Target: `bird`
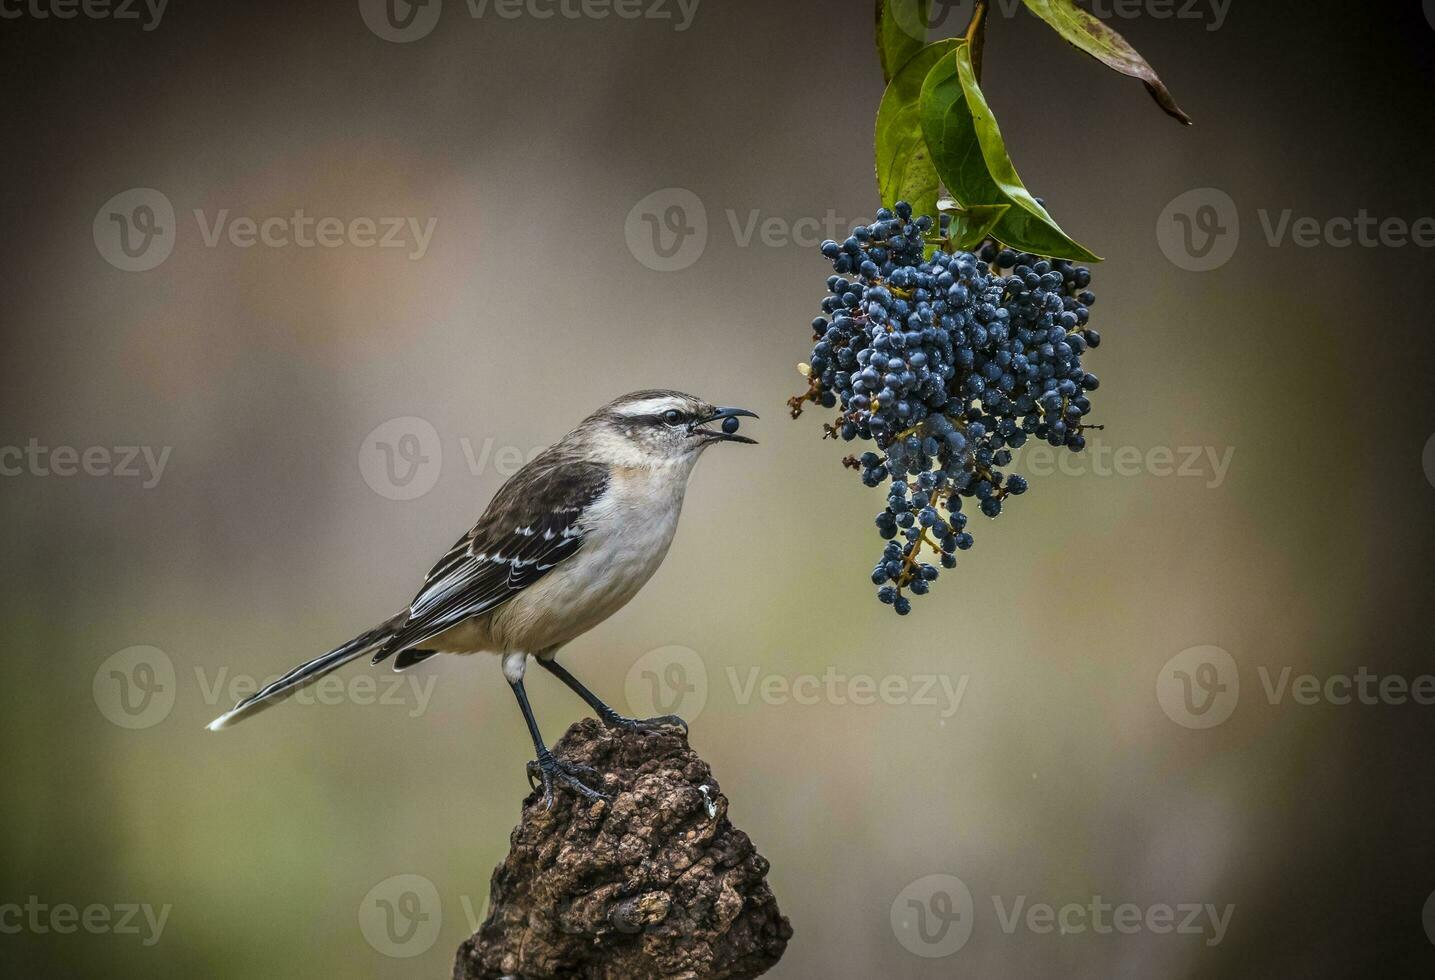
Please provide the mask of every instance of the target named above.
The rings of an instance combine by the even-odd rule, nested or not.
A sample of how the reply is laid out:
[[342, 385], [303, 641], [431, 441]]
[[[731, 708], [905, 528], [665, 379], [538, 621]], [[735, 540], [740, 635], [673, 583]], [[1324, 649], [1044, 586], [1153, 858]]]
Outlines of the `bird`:
[[715, 406], [694, 396], [666, 388], [631, 392], [607, 403], [517, 471], [497, 490], [475, 525], [434, 565], [408, 607], [329, 652], [295, 667], [207, 725], [211, 732], [227, 729], [366, 654], [375, 665], [393, 658], [393, 669], [400, 672], [439, 654], [495, 653], [525, 721], [537, 758], [527, 766], [531, 785], [541, 780], [545, 802], [551, 808], [555, 784], [594, 800], [604, 796], [584, 781], [594, 776], [592, 769], [558, 760], [545, 744], [523, 683], [530, 657], [579, 696], [606, 726], [645, 731], [682, 721], [672, 716], [643, 720], [623, 717], [554, 659], [562, 647], [606, 620], [639, 592], [661, 565], [673, 541], [690, 475], [702, 451], [719, 442], [756, 444], [736, 431], [739, 418], [758, 416], [747, 409]]

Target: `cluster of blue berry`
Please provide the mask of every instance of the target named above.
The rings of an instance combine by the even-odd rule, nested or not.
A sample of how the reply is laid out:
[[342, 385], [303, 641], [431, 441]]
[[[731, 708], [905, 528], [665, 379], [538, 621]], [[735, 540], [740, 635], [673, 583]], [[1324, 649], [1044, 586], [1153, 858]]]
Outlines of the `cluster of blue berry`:
[[1100, 335], [1088, 327], [1091, 271], [1068, 262], [1014, 252], [988, 241], [974, 253], [953, 248], [949, 217], [913, 216], [910, 206], [903, 202], [879, 211], [875, 223], [856, 227], [846, 242], [823, 242], [822, 251], [834, 266], [821, 316], [812, 321], [815, 342], [806, 372], [810, 389], [790, 403], [795, 418], [807, 401], [842, 411], [826, 434], [846, 440], [871, 440], [878, 449], [844, 460], [872, 488], [889, 481], [886, 508], [875, 518], [879, 533], [888, 543], [872, 575], [880, 600], [905, 615], [911, 608], [907, 593], [925, 595], [940, 569], [922, 559], [924, 547], [947, 569], [973, 544], [962, 502], [972, 499], [985, 517], [998, 517], [1007, 498], [1026, 492], [1026, 479], [1002, 471], [1031, 436], [1077, 452], [1085, 447], [1086, 418], [1098, 379], [1082, 367], [1082, 353], [1099, 345]]

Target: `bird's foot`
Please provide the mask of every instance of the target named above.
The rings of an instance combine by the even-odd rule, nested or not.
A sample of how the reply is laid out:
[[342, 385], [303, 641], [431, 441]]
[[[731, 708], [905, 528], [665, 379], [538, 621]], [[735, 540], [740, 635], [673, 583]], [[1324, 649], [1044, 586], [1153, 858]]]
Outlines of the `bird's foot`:
[[620, 729], [633, 732], [652, 732], [669, 727], [680, 727], [686, 735], [689, 726], [680, 716], [670, 714], [647, 719], [636, 719], [627, 717], [611, 710], [600, 714], [600, 721], [607, 727]]
[[537, 759], [528, 763], [527, 772], [531, 788], [536, 789], [540, 780], [543, 788], [545, 809], [552, 809], [554, 797], [553, 786], [557, 783], [567, 787], [579, 795], [591, 800], [608, 800], [609, 796], [583, 782], [585, 778], [598, 783], [602, 778], [596, 769], [582, 764], [561, 761], [545, 748]]

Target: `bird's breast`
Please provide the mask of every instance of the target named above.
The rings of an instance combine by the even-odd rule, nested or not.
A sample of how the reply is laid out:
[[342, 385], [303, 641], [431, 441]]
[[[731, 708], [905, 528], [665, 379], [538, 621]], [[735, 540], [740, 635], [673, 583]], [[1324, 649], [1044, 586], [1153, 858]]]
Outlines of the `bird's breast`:
[[634, 597], [662, 563], [673, 540], [687, 481], [671, 479], [674, 474], [635, 468], [615, 470], [608, 490], [583, 514], [584, 540], [577, 553], [498, 611], [494, 622], [506, 648], [535, 653], [570, 641], [605, 620]]

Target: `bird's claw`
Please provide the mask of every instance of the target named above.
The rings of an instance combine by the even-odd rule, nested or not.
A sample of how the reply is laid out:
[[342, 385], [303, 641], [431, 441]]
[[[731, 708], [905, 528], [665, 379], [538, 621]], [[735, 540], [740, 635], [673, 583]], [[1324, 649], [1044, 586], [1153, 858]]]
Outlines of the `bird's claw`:
[[541, 781], [545, 809], [551, 809], [554, 801], [553, 787], [556, 782], [569, 788], [579, 795], [591, 800], [609, 800], [608, 795], [591, 787], [583, 781], [584, 777], [596, 782], [601, 782], [601, 775], [596, 769], [582, 764], [559, 761], [549, 750], [544, 750], [537, 759], [527, 764], [527, 773], [531, 789], [536, 789]]
[[654, 732], [666, 727], [680, 727], [686, 735], [688, 731], [688, 724], [681, 717], [671, 714], [645, 719], [628, 718], [615, 712], [611, 712], [599, 718], [606, 727], [620, 729], [632, 732]]

